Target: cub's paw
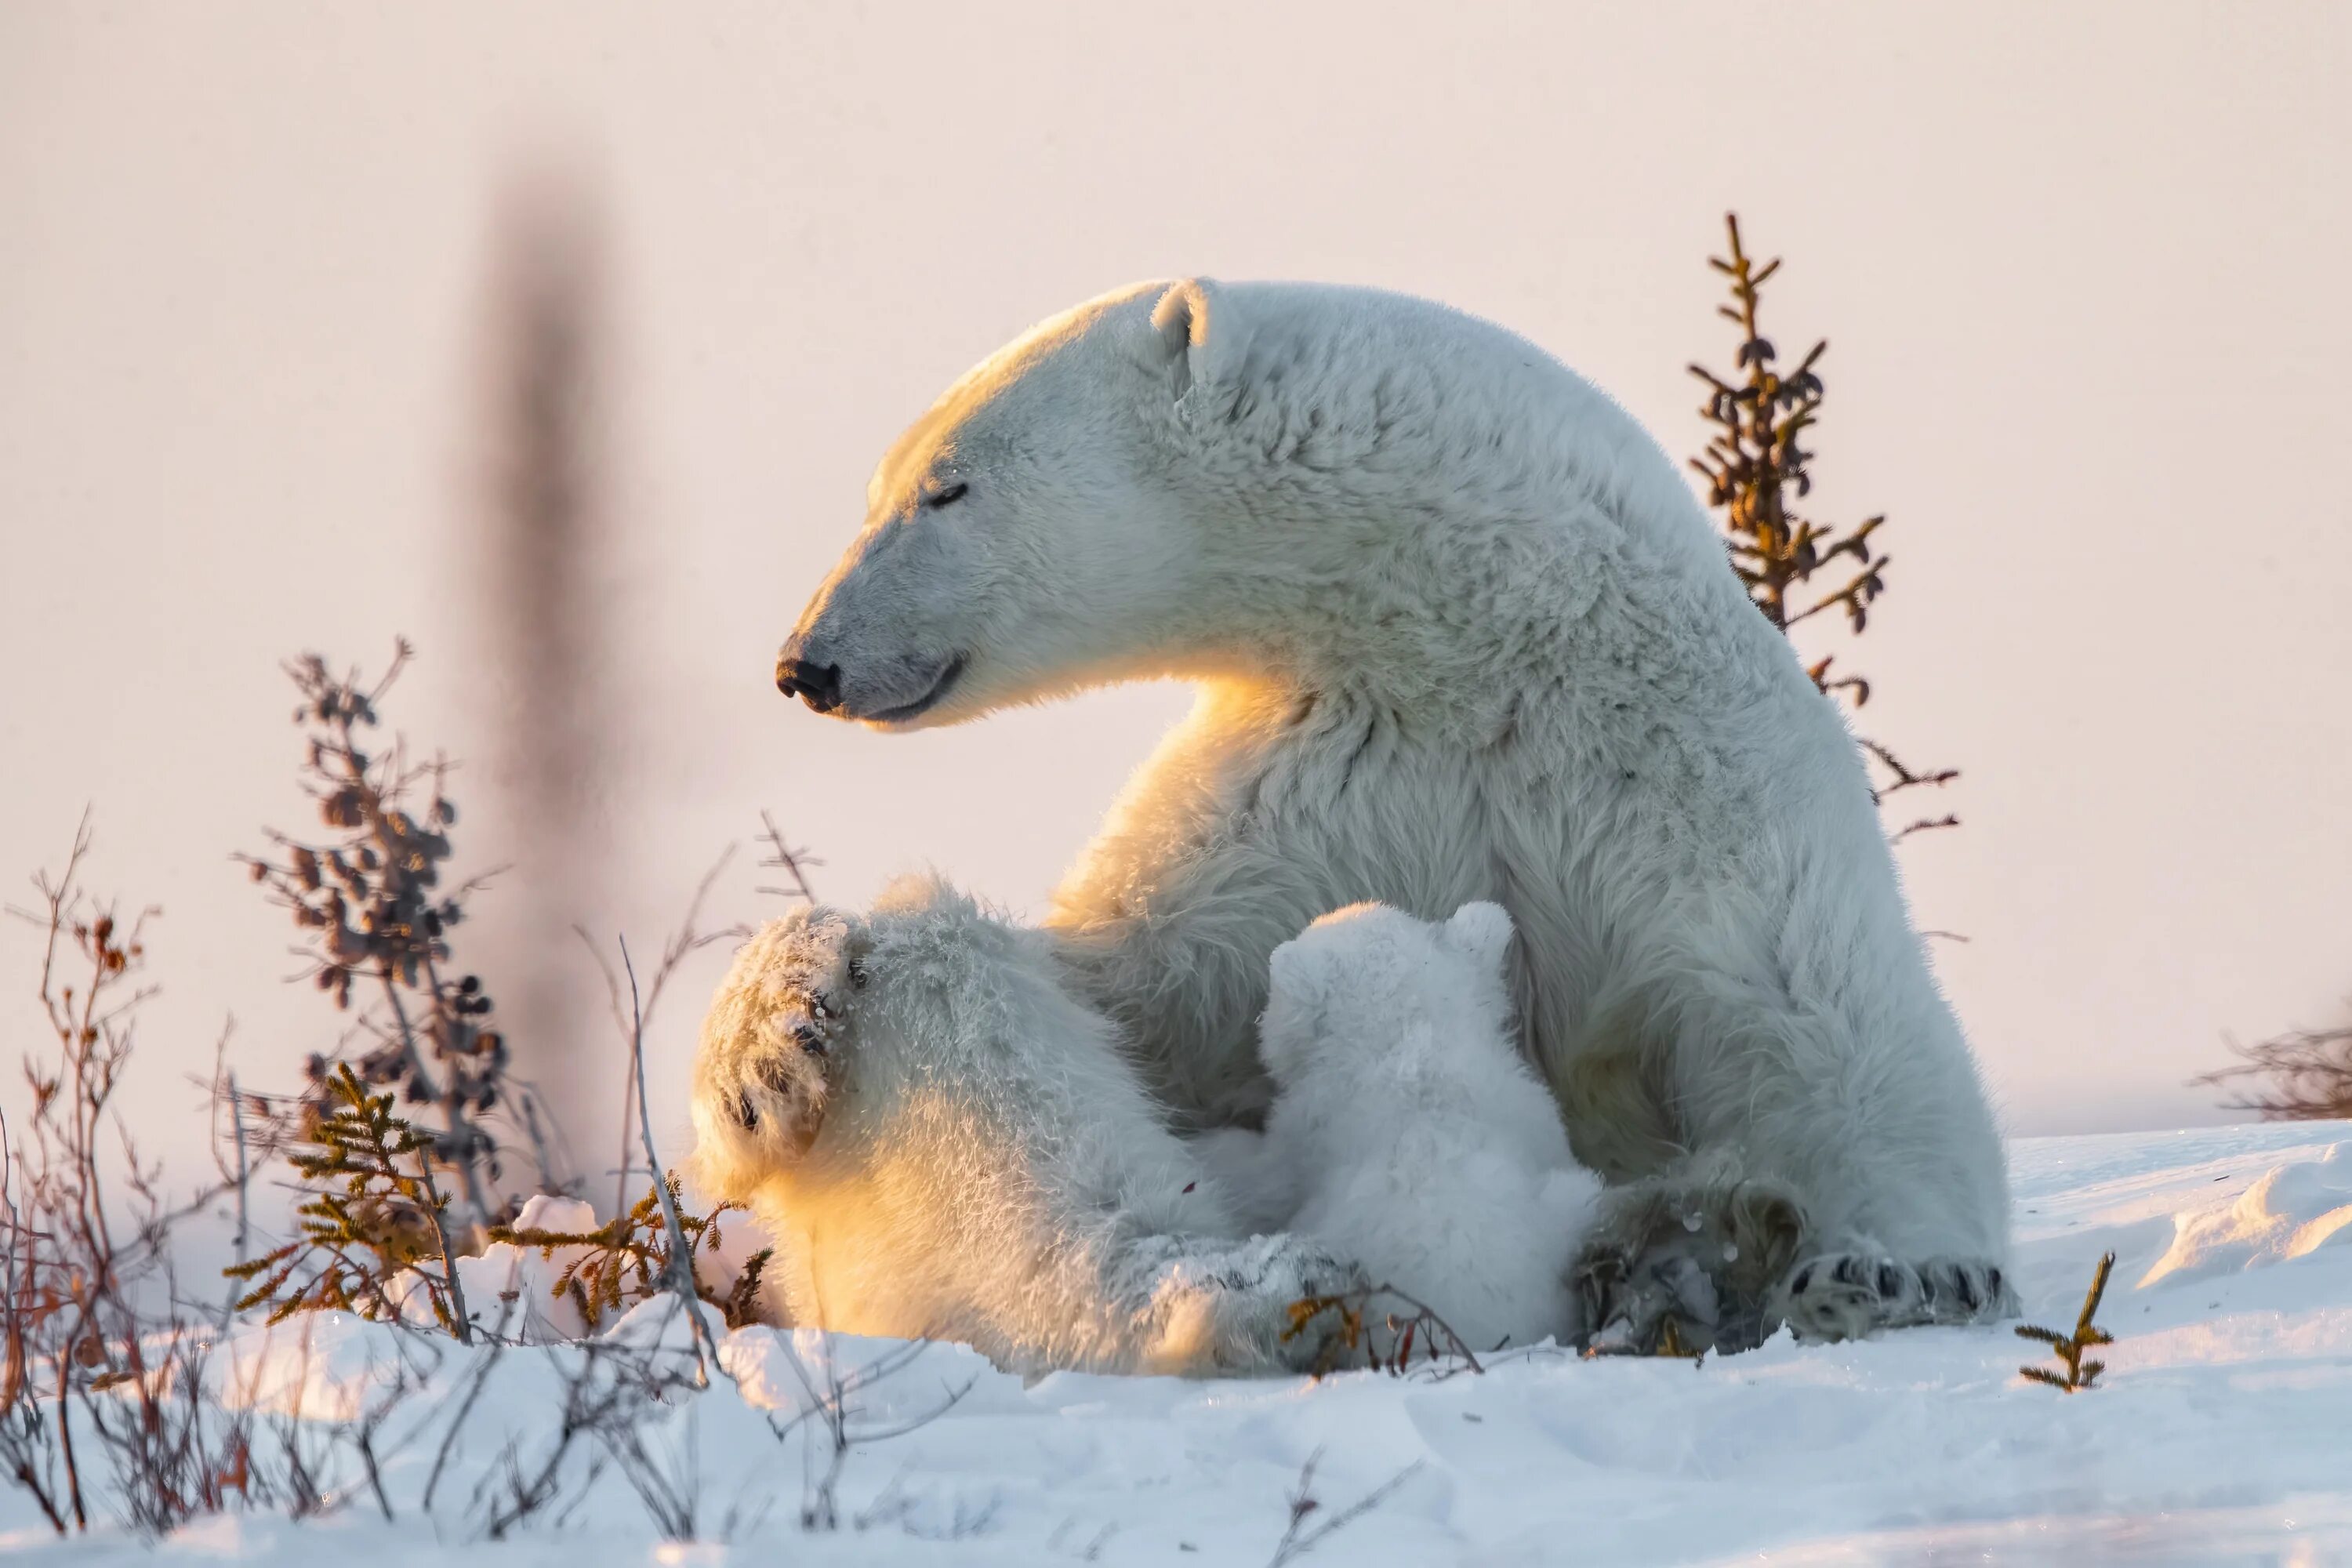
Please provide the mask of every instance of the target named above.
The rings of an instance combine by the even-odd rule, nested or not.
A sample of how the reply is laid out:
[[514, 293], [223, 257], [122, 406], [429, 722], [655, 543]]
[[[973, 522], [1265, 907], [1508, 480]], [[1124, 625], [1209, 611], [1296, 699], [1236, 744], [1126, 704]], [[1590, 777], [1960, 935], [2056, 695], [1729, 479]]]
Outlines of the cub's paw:
[[762, 1166], [800, 1159], [815, 1138], [854, 1041], [854, 997], [866, 984], [865, 925], [856, 916], [818, 906], [768, 923], [739, 952], [705, 1018], [696, 1068], [694, 1115], [700, 1140], [697, 1156], [719, 1185], [731, 1189], [730, 1167], [743, 1166], [748, 1176]]
[[1361, 1300], [1367, 1283], [1360, 1268], [1312, 1243], [1288, 1234], [1255, 1237], [1245, 1243], [1205, 1243], [1164, 1237], [1144, 1245], [1145, 1260], [1152, 1268], [1147, 1316], [1153, 1328], [1141, 1371], [1192, 1375], [1224, 1375], [1274, 1372], [1318, 1373], [1361, 1363], [1360, 1348], [1342, 1343], [1338, 1304]]
[[2000, 1267], [1981, 1259], [1935, 1258], [1916, 1265], [1866, 1251], [1821, 1255], [1800, 1263], [1774, 1296], [1770, 1314], [1788, 1323], [1801, 1339], [1829, 1342], [1864, 1337], [1880, 1330], [1931, 1324], [1964, 1324], [2014, 1315], [2017, 1300]]

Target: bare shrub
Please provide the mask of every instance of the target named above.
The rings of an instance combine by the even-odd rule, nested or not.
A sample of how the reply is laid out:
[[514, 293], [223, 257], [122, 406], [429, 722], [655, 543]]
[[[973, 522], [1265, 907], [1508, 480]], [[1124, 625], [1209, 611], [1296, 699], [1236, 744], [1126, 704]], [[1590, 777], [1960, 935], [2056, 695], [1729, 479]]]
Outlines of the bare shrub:
[[908, 1370], [929, 1347], [928, 1340], [903, 1343], [856, 1367], [844, 1370], [836, 1358], [833, 1335], [819, 1333], [817, 1364], [810, 1366], [789, 1340], [778, 1342], [802, 1395], [792, 1415], [768, 1416], [768, 1425], [780, 1444], [800, 1436], [804, 1484], [801, 1524], [805, 1531], [832, 1531], [841, 1527], [838, 1487], [850, 1456], [859, 1446], [882, 1442], [919, 1429], [942, 1416], [971, 1390], [972, 1379], [945, 1392], [937, 1405], [898, 1420], [867, 1420], [860, 1402], [864, 1394]]
[[1315, 1471], [1320, 1458], [1319, 1449], [1304, 1462], [1297, 1486], [1290, 1494], [1287, 1526], [1269, 1563], [1269, 1568], [1284, 1568], [1382, 1504], [1421, 1468], [1420, 1460], [1409, 1465], [1350, 1505], [1336, 1512], [1327, 1512], [1324, 1505], [1314, 1494]]
[[2352, 1119], [2352, 1025], [2327, 1030], [2294, 1032], [2250, 1045], [2231, 1047], [2241, 1060], [2237, 1065], [2200, 1075], [2190, 1082], [2204, 1085], [2256, 1085], [2224, 1103], [2227, 1109], [2254, 1111], [2264, 1121]]
[[148, 911], [127, 921], [85, 895], [77, 881], [91, 839], [85, 819], [60, 877], [37, 877], [39, 908], [22, 913], [45, 935], [37, 996], [53, 1046], [24, 1059], [32, 1112], [22, 1128], [0, 1127], [0, 1467], [59, 1533], [89, 1528], [102, 1509], [150, 1539], [205, 1515], [239, 1508], [278, 1508], [300, 1517], [339, 1506], [343, 1493], [325, 1479], [332, 1458], [370, 1454], [376, 1426], [341, 1422], [296, 1430], [255, 1415], [249, 1400], [221, 1398], [215, 1345], [225, 1327], [217, 1306], [201, 1310], [182, 1300], [172, 1268], [174, 1229], [191, 1214], [229, 1194], [243, 1206], [243, 1171], [176, 1197], [165, 1192], [158, 1167], [143, 1161], [115, 1102], [134, 1065], [138, 1016], [153, 991], [142, 983]]
[[1384, 1283], [1337, 1294], [1307, 1297], [1288, 1305], [1289, 1322], [1280, 1335], [1285, 1343], [1313, 1330], [1321, 1335], [1315, 1374], [1319, 1377], [1336, 1370], [1349, 1355], [1364, 1354], [1372, 1369], [1401, 1376], [1412, 1369], [1416, 1350], [1441, 1378], [1462, 1371], [1483, 1374], [1485, 1369], [1475, 1352], [1441, 1316], [1413, 1296]]
[[219, 1507], [239, 1468], [246, 1436], [236, 1422], [215, 1420], [199, 1395], [202, 1343], [175, 1306], [168, 1241], [175, 1223], [215, 1195], [211, 1189], [173, 1201], [113, 1107], [133, 1059], [138, 1014], [154, 992], [142, 982], [148, 910], [128, 921], [85, 896], [77, 880], [91, 842], [85, 817], [60, 876], [35, 878], [39, 907], [16, 912], [44, 932], [37, 998], [54, 1048], [27, 1054], [22, 1064], [32, 1108], [22, 1128], [0, 1123], [0, 1222], [6, 1226], [0, 1268], [0, 1463], [58, 1531], [88, 1528], [91, 1514], [89, 1461], [100, 1460], [128, 1523], [151, 1535]]

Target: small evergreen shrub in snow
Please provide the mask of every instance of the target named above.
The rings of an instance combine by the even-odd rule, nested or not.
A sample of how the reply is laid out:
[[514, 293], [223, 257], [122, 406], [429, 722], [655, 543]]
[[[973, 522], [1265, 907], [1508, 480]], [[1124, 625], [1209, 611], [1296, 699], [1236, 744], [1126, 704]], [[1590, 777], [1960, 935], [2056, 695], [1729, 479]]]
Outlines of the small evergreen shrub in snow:
[[324, 1077], [325, 1106], [313, 1108], [305, 1139], [287, 1155], [311, 1194], [296, 1209], [301, 1233], [295, 1240], [225, 1271], [253, 1287], [236, 1302], [237, 1311], [266, 1308], [272, 1324], [302, 1311], [349, 1310], [375, 1321], [401, 1319], [408, 1303], [421, 1300], [433, 1321], [464, 1342], [472, 1337], [452, 1231], [451, 1202], [434, 1174], [434, 1140], [392, 1112], [393, 1095], [370, 1093], [349, 1064], [338, 1062]]
[[2112, 1251], [2102, 1256], [2072, 1335], [2062, 1335], [2052, 1330], [2022, 1324], [2014, 1331], [2020, 1337], [2048, 1344], [2065, 1370], [2062, 1373], [2032, 1365], [2020, 1368], [2024, 1377], [2072, 1393], [2091, 1388], [2104, 1369], [2104, 1362], [2084, 1359], [2087, 1350], [2114, 1342], [2113, 1335], [2094, 1321], [2116, 1257]]
[[[1700, 412], [1714, 428], [1704, 453], [1689, 464], [1706, 481], [1706, 500], [1722, 514], [1733, 566], [1759, 610], [1784, 634], [1823, 612], [1842, 611], [1853, 635], [1865, 631], [1871, 607], [1885, 588], [1886, 556], [1879, 553], [1874, 535], [1886, 520], [1880, 514], [1845, 530], [1816, 523], [1796, 509], [1811, 489], [1809, 441], [1824, 395], [1818, 367], [1828, 345], [1818, 341], [1790, 371], [1779, 368], [1779, 352], [1759, 324], [1762, 287], [1782, 264], [1779, 258], [1758, 264], [1744, 249], [1737, 215], [1727, 215], [1729, 256], [1710, 258], [1710, 264], [1729, 279], [1732, 302], [1717, 309], [1741, 333], [1733, 371], [1722, 376], [1696, 363], [1687, 369], [1709, 388]], [[1874, 795], [1880, 802], [1906, 790], [1944, 785], [1959, 776], [1952, 768], [1914, 771], [1884, 744], [1864, 738], [1860, 743], [1874, 768]], [[1832, 673], [1833, 655], [1810, 664], [1809, 672], [1823, 692], [1864, 707], [1873, 690], [1861, 675]], [[1895, 836], [1958, 825], [1957, 816], [1913, 820]], [[1834, 572], [1844, 580], [1817, 591], [1811, 579], [1822, 572]]]

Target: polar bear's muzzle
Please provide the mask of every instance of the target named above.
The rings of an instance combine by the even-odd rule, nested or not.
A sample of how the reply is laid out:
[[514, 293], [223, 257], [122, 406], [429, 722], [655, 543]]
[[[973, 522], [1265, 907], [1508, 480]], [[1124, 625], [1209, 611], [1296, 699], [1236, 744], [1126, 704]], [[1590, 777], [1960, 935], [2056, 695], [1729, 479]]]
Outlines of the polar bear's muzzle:
[[776, 670], [777, 689], [787, 697], [799, 697], [813, 711], [866, 722], [893, 724], [908, 722], [925, 714], [945, 698], [966, 670], [967, 657], [959, 653], [937, 662], [895, 664], [876, 675], [855, 673], [846, 677], [838, 662], [819, 662], [797, 637], [779, 653]]

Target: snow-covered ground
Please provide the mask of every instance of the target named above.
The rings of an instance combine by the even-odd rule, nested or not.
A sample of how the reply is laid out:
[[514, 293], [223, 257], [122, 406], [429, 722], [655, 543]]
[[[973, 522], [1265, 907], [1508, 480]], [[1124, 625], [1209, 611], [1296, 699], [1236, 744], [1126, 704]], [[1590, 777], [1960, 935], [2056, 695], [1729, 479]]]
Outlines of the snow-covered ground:
[[[386, 1428], [388, 1524], [365, 1492], [326, 1523], [227, 1517], [174, 1536], [167, 1555], [293, 1563], [436, 1562], [458, 1555], [521, 1563], [655, 1562], [1258, 1564], [1276, 1560], [1305, 1464], [1315, 1458], [1307, 1534], [1381, 1488], [1379, 1503], [1312, 1547], [1308, 1561], [1354, 1563], [2352, 1563], [2352, 1124], [2306, 1124], [2029, 1141], [2014, 1146], [2019, 1280], [2031, 1321], [2067, 1329], [2102, 1250], [2119, 1255], [2101, 1321], [2117, 1336], [2100, 1387], [2071, 1397], [2017, 1375], [2035, 1348], [2003, 1328], [1911, 1331], [1866, 1343], [1811, 1348], [1780, 1339], [1750, 1353], [1703, 1362], [1589, 1361], [1543, 1350], [1500, 1360], [1484, 1374], [1204, 1384], [1055, 1375], [1025, 1386], [958, 1347], [937, 1345], [854, 1398], [856, 1427], [879, 1434], [968, 1390], [938, 1419], [856, 1446], [840, 1472], [838, 1530], [803, 1533], [807, 1426], [779, 1441], [770, 1421], [795, 1410], [824, 1354], [817, 1336], [743, 1331], [725, 1349], [734, 1379], [690, 1400], [649, 1435], [649, 1461], [694, 1485], [698, 1544], [665, 1542], [617, 1465], [564, 1499], [565, 1521], [527, 1522], [502, 1543], [477, 1543], [467, 1501], [513, 1435], [526, 1461], [552, 1427], [562, 1352], [508, 1352], [472, 1405], [427, 1518], [419, 1506], [464, 1368], [455, 1356]], [[303, 1372], [310, 1411], [365, 1403], [393, 1361], [401, 1335], [341, 1321], [316, 1325]], [[19, 1496], [0, 1492], [8, 1549], [89, 1561], [144, 1552], [119, 1532], [57, 1545]], [[893, 1346], [843, 1339], [830, 1348], [839, 1370], [868, 1364]], [[288, 1329], [261, 1352], [284, 1369]]]

